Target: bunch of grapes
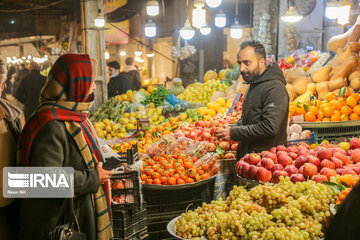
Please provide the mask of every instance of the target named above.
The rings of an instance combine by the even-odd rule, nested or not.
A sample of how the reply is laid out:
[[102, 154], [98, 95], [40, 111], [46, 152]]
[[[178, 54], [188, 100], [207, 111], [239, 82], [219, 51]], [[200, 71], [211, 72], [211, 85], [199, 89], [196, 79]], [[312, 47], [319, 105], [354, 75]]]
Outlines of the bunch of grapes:
[[322, 229], [327, 220], [330, 215], [330, 204], [335, 203], [336, 195], [325, 185], [311, 181], [303, 182], [294, 184], [287, 178], [280, 177], [280, 182], [278, 185], [266, 184], [257, 186], [248, 191], [243, 187], [234, 186], [228, 197], [225, 201], [221, 200], [213, 201], [209, 204], [204, 203], [202, 206], [193, 211], [189, 211], [182, 214], [180, 218], [175, 223], [178, 236], [188, 239], [205, 235], [209, 239], [213, 240], [224, 239], [272, 239], [276, 240], [289, 239], [317, 239], [323, 236]]

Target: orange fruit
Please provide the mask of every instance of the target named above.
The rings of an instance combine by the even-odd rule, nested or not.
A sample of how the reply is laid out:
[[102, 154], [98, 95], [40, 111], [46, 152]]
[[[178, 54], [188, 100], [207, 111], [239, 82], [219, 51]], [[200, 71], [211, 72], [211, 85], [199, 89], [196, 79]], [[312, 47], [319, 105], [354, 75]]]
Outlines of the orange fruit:
[[340, 114], [338, 115], [339, 114], [336, 114], [332, 115], [330, 120], [333, 121], [340, 121]]
[[319, 110], [318, 117], [317, 115], [318, 119], [322, 120], [324, 118], [324, 114], [323, 114], [322, 110]]
[[341, 109], [341, 114], [346, 115], [350, 115], [352, 113], [352, 109], [348, 106], [343, 106]]
[[348, 121], [349, 119], [348, 115], [343, 115], [345, 114], [341, 115], [340, 119], [342, 120], [340, 121]]
[[323, 117], [322, 122], [329, 122], [331, 120], [328, 118], [324, 118]]
[[359, 116], [360, 114], [360, 105], [356, 105], [352, 110], [353, 112], [358, 114]]
[[336, 99], [336, 94], [333, 92], [329, 92], [326, 96], [326, 100], [329, 102], [334, 99]]
[[319, 112], [319, 111], [318, 107], [314, 106], [311, 106], [309, 110], [311, 112], [315, 114], [316, 116]]
[[334, 106], [337, 102], [337, 100], [335, 99], [331, 99], [333, 100], [329, 100], [331, 101], [329, 102], [331, 106]]
[[289, 108], [289, 114], [290, 112], [293, 116], [296, 112], [296, 106], [290, 105]]
[[334, 108], [332, 107], [327, 107], [323, 109], [324, 116], [328, 118], [330, 118], [334, 113]]
[[359, 115], [356, 113], [351, 113], [349, 117], [350, 120], [358, 120], [359, 119]]
[[302, 115], [306, 113], [306, 112], [303, 106], [299, 106], [301, 107], [296, 107], [296, 114], [298, 115]]
[[324, 109], [328, 107], [332, 107], [330, 103], [324, 102], [320, 105], [319, 109]]
[[357, 99], [353, 96], [349, 96], [346, 100], [346, 104], [352, 108], [356, 106], [357, 104]]
[[352, 93], [349, 95], [353, 97], [358, 101], [360, 100], [360, 96], [359, 93]]
[[338, 99], [334, 105], [333, 105], [336, 110], [340, 110], [345, 104], [345, 100], [343, 98], [339, 98], [341, 99]]
[[310, 122], [314, 122], [316, 119], [316, 115], [312, 112], [307, 112], [305, 115], [305, 121]]

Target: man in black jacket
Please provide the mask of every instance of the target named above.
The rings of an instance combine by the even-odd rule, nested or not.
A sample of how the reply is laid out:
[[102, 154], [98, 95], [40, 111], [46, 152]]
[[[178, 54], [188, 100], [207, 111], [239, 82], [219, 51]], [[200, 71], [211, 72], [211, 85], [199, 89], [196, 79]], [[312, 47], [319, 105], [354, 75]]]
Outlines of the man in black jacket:
[[29, 68], [31, 73], [22, 78], [18, 87], [15, 92], [15, 98], [24, 105], [24, 111], [25, 119], [28, 120], [33, 112], [35, 111], [39, 104], [40, 93], [42, 89], [46, 82], [46, 77], [40, 74], [40, 69], [39, 65], [35, 62], [31, 62]]
[[286, 83], [282, 71], [276, 63], [266, 66], [266, 53], [262, 44], [257, 41], [246, 41], [241, 44], [237, 56], [238, 62], [240, 66], [240, 71], [245, 82], [251, 84], [245, 95], [243, 104], [242, 117], [235, 125], [226, 127], [216, 132], [216, 136], [225, 141], [232, 140], [239, 141], [237, 152], [237, 159], [242, 158], [246, 153], [255, 152], [260, 152], [264, 150], [268, 150], [272, 147], [286, 143], [287, 137], [286, 131], [287, 127], [289, 103], [289, 97], [285, 87]]
[[117, 95], [123, 94], [132, 89], [132, 86], [129, 80], [124, 77], [120, 72], [120, 65], [117, 61], [113, 61], [107, 64], [108, 67], [108, 71], [110, 78], [108, 85], [108, 98], [114, 97]]
[[141, 80], [139, 72], [133, 64], [133, 58], [129, 57], [125, 59], [126, 66], [123, 71], [122, 73], [126, 79], [127, 78], [129, 80], [132, 86], [132, 90], [136, 91], [140, 90], [141, 86]]

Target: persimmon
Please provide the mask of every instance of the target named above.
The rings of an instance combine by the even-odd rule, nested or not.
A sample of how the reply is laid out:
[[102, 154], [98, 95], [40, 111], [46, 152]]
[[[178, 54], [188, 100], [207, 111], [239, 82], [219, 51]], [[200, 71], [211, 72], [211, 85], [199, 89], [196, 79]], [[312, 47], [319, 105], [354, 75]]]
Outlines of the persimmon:
[[336, 99], [336, 94], [333, 92], [329, 92], [328, 94], [327, 92], [326, 99], [328, 102], [329, 102], [334, 99]]
[[194, 183], [194, 179], [190, 178], [188, 178], [184, 181], [187, 183]]
[[168, 182], [167, 181], [168, 178], [164, 176], [163, 176], [159, 178], [161, 182], [162, 183]]
[[191, 168], [193, 165], [193, 163], [189, 161], [186, 161], [184, 164], [185, 168]]
[[148, 184], [152, 184], [153, 183], [153, 179], [149, 178], [147, 179], [146, 180], [147, 185]]
[[185, 184], [185, 181], [182, 179], [177, 179], [177, 184]]
[[162, 183], [160, 179], [157, 178], [153, 180], [153, 184], [161, 185], [161, 183]]
[[146, 180], [147, 179], [147, 175], [145, 174], [141, 174], [141, 180]]
[[309, 112], [311, 112], [316, 115], [320, 112], [319, 111], [318, 107], [314, 106], [312, 106], [309, 108]]
[[175, 185], [177, 181], [176, 178], [172, 177], [169, 177], [167, 181], [168, 184], [171, 185]]
[[180, 179], [180, 175], [177, 173], [171, 176], [177, 180]]

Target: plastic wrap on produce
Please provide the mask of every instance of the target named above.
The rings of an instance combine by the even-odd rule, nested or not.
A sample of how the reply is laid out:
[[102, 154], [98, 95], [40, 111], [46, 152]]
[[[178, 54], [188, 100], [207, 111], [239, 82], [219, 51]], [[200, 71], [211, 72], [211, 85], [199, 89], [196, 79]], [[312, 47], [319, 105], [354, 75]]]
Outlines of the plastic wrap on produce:
[[217, 153], [213, 152], [211, 153], [207, 153], [196, 161], [194, 164], [194, 167], [203, 169], [204, 171], [208, 171], [214, 164], [215, 166], [216, 161]]
[[321, 55], [319, 59], [308, 69], [307, 73], [310, 74], [315, 71], [321, 69], [324, 65], [325, 64], [334, 57], [333, 55], [327, 52], [323, 53], [321, 53]]

